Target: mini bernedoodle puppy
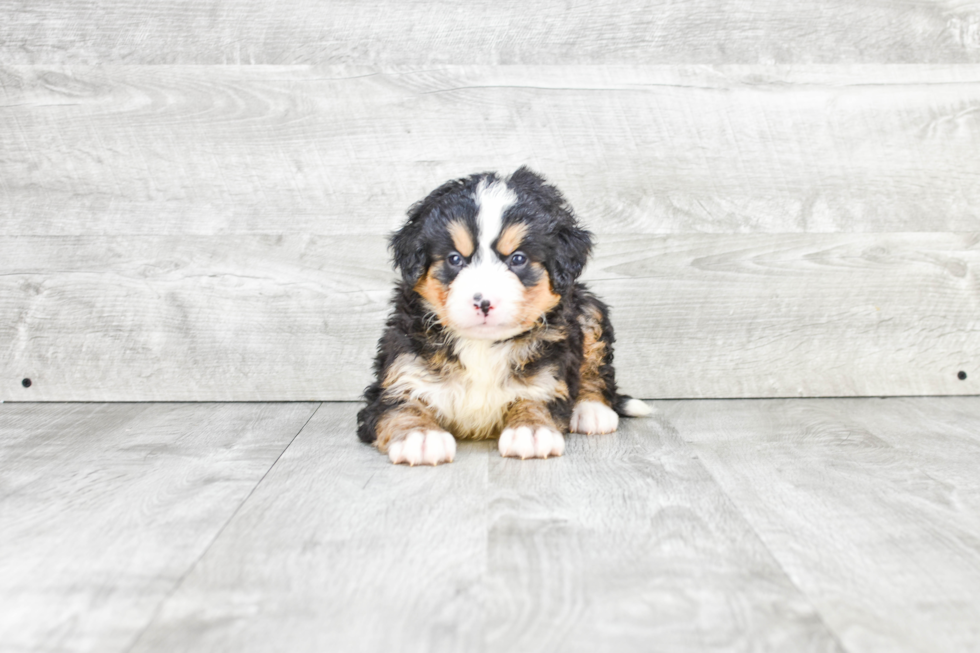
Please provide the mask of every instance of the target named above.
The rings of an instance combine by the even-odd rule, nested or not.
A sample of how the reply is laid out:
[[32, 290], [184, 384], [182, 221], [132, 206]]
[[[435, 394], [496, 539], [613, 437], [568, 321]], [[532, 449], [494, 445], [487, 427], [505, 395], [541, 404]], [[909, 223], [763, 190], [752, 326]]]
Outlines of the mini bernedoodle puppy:
[[507, 179], [490, 172], [447, 182], [410, 209], [408, 222], [390, 238], [394, 264], [402, 276], [393, 299], [393, 309], [379, 343], [375, 366], [376, 380], [365, 391], [366, 406], [358, 413], [358, 435], [363, 442], [372, 443], [394, 463], [437, 465], [454, 460], [457, 438], [499, 438], [498, 449], [503, 456], [526, 458], [560, 456], [565, 451], [563, 432], [610, 433], [617, 429], [619, 416], [643, 416], [652, 412], [643, 402], [618, 393], [612, 363], [613, 331], [606, 306], [577, 281], [592, 248], [592, 235], [581, 227], [560, 192], [524, 166]]

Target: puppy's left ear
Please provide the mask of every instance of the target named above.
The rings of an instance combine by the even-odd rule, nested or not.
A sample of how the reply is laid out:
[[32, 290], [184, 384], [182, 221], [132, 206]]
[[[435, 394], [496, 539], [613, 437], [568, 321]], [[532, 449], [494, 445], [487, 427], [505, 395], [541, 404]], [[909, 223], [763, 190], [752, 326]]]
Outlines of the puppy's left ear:
[[582, 272], [592, 248], [592, 234], [579, 226], [576, 217], [560, 191], [554, 186], [547, 183], [545, 178], [522, 165], [510, 178], [510, 184], [520, 189], [551, 217], [549, 230], [554, 246], [548, 268], [553, 290], [562, 293], [568, 290]]
[[573, 218], [562, 224], [554, 234], [556, 245], [550, 273], [553, 287], [558, 292], [563, 293], [569, 289], [581, 273], [591, 252], [593, 242], [591, 233], [579, 227]]

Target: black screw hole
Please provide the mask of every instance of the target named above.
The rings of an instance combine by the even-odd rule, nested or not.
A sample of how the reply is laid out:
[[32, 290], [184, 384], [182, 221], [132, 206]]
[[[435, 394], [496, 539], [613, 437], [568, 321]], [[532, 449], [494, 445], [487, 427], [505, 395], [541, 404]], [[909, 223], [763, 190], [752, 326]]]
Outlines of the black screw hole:
[[30, 378], [25, 378], [22, 380], [22, 384], [24, 388], [28, 388], [32, 386], [32, 382]]
[[961, 380], [966, 380], [967, 378], [967, 373], [964, 371], [959, 371], [957, 375], [958, 379]]

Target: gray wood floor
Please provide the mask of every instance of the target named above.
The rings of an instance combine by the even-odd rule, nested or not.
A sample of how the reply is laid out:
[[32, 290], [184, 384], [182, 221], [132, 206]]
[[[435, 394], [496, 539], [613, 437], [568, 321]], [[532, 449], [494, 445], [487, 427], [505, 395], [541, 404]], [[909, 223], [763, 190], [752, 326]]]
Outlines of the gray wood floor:
[[595, 437], [571, 436], [562, 459], [524, 462], [500, 458], [491, 443], [463, 443], [454, 464], [437, 468], [397, 467], [355, 439], [353, 403], [217, 404], [0, 404], [0, 651], [701, 651], [705, 650], [980, 651], [980, 397], [936, 398], [661, 401], [652, 419], [625, 421], [619, 434]]

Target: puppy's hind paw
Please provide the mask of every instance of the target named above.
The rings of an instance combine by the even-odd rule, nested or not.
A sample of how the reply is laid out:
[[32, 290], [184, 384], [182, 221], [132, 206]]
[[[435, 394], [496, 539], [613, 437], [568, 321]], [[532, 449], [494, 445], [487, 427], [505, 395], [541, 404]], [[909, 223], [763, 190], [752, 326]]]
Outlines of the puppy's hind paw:
[[552, 428], [543, 426], [534, 427], [526, 426], [520, 426], [515, 428], [507, 428], [501, 433], [498, 443], [498, 449], [503, 457], [515, 457], [523, 459], [532, 458], [547, 458], [551, 456], [560, 456], [564, 453], [565, 443], [562, 434]]
[[594, 434], [602, 434], [611, 433], [617, 430], [619, 417], [613, 409], [598, 401], [580, 401], [575, 405], [570, 422], [570, 431], [575, 433]]
[[450, 433], [438, 430], [417, 430], [410, 432], [404, 437], [389, 444], [388, 453], [389, 458], [393, 464], [424, 465], [436, 465], [453, 461], [456, 451], [456, 441]]

